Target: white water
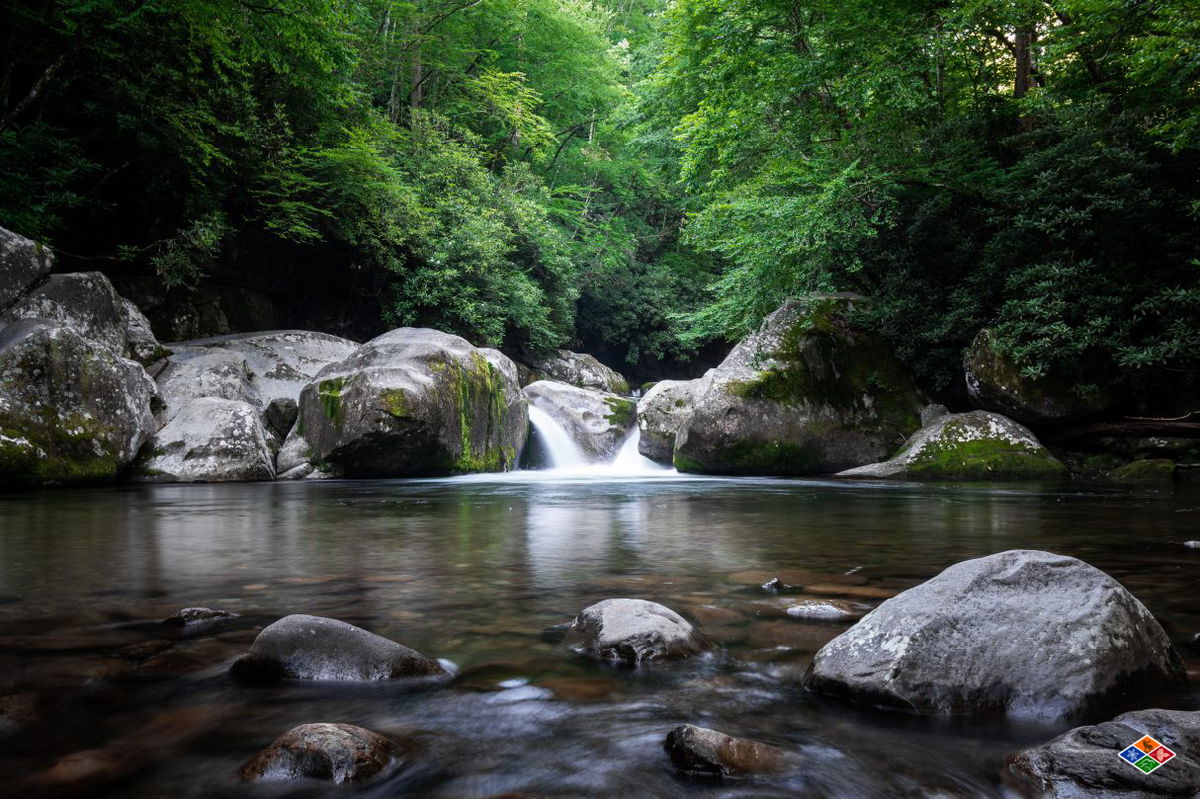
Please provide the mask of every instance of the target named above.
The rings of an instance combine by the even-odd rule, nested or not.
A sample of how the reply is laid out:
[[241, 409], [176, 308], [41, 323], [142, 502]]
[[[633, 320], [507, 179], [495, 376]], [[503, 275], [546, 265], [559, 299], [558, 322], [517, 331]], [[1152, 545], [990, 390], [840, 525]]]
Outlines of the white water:
[[640, 431], [635, 423], [615, 455], [608, 461], [592, 462], [564, 428], [542, 409], [530, 404], [529, 411], [530, 422], [546, 450], [550, 463], [548, 469], [537, 470], [534, 474], [549, 477], [652, 477], [677, 476], [676, 469], [662, 466], [641, 455], [638, 451]]

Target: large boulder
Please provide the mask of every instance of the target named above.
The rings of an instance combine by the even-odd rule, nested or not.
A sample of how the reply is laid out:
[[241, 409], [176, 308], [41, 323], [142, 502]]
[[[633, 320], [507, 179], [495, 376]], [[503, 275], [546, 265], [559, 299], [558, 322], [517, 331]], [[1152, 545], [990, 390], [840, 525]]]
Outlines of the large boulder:
[[149, 457], [140, 465], [136, 479], [157, 482], [228, 482], [270, 480], [275, 476], [274, 460], [256, 407], [246, 402], [216, 397], [199, 397], [176, 409], [170, 419], [152, 438]]
[[139, 364], [125, 359], [109, 349], [91, 341], [72, 328], [40, 320], [25, 320], [6, 325], [0, 332], [0, 481], [40, 484], [103, 481], [116, 478], [129, 466], [155, 427], [150, 403], [155, 394], [155, 385]]
[[0, 227], [0, 310], [4, 309], [32, 287], [49, 275], [53, 267], [54, 260], [51, 251], [42, 245]]
[[241, 777], [246, 781], [313, 779], [342, 783], [360, 783], [393, 770], [402, 760], [402, 751], [393, 741], [364, 728], [344, 723], [312, 723], [297, 726], [278, 738], [244, 765], [241, 770]]
[[106, 276], [98, 272], [84, 272], [52, 275], [6, 310], [1, 318], [9, 322], [24, 319], [41, 319], [55, 322], [74, 329], [90, 341], [123, 356], [131, 355], [128, 338], [131, 321], [136, 324], [145, 320], [131, 320], [125, 301], [118, 295]]
[[570, 632], [573, 642], [580, 651], [593, 657], [635, 664], [645, 661], [683, 658], [699, 652], [707, 646], [706, 640], [694, 626], [671, 609], [658, 603], [640, 599], [618, 598], [601, 601], [582, 610], [572, 623]]
[[689, 418], [697, 398], [706, 391], [711, 380], [712, 369], [703, 377], [686, 381], [663, 380], [653, 385], [637, 403], [637, 422], [640, 432], [638, 449], [641, 455], [661, 464], [672, 465], [677, 431]]
[[629, 395], [630, 387], [628, 381], [619, 373], [602, 363], [592, 355], [564, 350], [557, 350], [550, 355], [527, 359], [528, 365], [523, 371], [523, 385], [542, 380], [553, 380], [570, 384], [578, 387], [594, 389], [620, 395]]
[[[1023, 794], [1051, 799], [1152, 799], [1156, 797], [1200, 797], [1200, 711], [1150, 709], [1127, 713], [1101, 724], [1073, 729], [1047, 743], [1017, 753], [1009, 757], [1005, 776], [1007, 782]], [[1162, 745], [1167, 751], [1161, 753], [1155, 743]]]
[[929, 714], [996, 713], [1025, 718], [1056, 719], [1123, 708], [1182, 688], [1186, 682], [1183, 667], [1165, 632], [1141, 603], [1112, 578], [1080, 560], [1040, 551], [1015, 550], [954, 564], [929, 581], [889, 599], [817, 653], [804, 680], [808, 689], [872, 704]]
[[767, 318], [758, 332], [739, 343], [714, 371], [707, 389], [696, 398], [692, 413], [676, 434], [674, 465], [684, 472], [761, 475], [795, 475], [829, 473], [883, 460], [919, 428], [924, 400], [885, 342], [853, 326], [852, 311], [864, 299], [850, 295], [820, 295], [787, 302]]
[[1023, 375], [1019, 366], [1004, 351], [995, 333], [989, 329], [983, 329], [976, 336], [965, 355], [963, 363], [968, 394], [977, 407], [1003, 414], [1021, 423], [1033, 425], [1061, 425], [1101, 412], [1113, 406], [1115, 401], [1111, 388], [1112, 382], [1109, 376], [1098, 374], [1083, 374], [1087, 369], [1081, 367], [1081, 374], [1067, 375], [1055, 370], [1035, 379]]
[[412, 677], [440, 676], [446, 674], [440, 664], [416, 651], [388, 639], [336, 619], [297, 614], [284, 617], [260, 631], [247, 653], [233, 663], [232, 672], [236, 677], [253, 682], [267, 682], [284, 679], [367, 681]]
[[344, 360], [326, 367], [301, 391], [295, 435], [304, 437], [313, 463], [329, 464], [336, 472], [349, 477], [438, 475], [514, 469], [528, 430], [527, 408], [518, 384], [516, 366], [496, 350], [478, 349], [459, 337], [429, 329], [400, 328], [363, 344]]
[[225, 350], [172, 344], [171, 354], [157, 377], [160, 402], [159, 416], [162, 423], [168, 423], [184, 410], [192, 401], [203, 398], [215, 398], [248, 404], [258, 412], [266, 407], [259, 392], [251, 381], [249, 368], [241, 354]]
[[943, 416], [914, 434], [898, 455], [886, 461], [843, 471], [839, 476], [886, 478], [968, 480], [1046, 480], [1066, 477], [1066, 468], [1045, 449], [1029, 429], [1003, 416], [983, 411]]
[[633, 401], [613, 394], [592, 389], [581, 388], [557, 381], [541, 380], [526, 386], [523, 392], [529, 403], [544, 411], [565, 430], [584, 453], [592, 460], [604, 460], [614, 456], [635, 420], [636, 406]]

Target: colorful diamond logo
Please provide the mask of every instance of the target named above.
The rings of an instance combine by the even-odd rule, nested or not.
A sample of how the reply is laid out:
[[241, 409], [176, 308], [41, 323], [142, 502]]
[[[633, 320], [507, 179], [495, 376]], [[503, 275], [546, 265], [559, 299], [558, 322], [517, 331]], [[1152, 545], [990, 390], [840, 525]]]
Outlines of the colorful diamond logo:
[[1134, 767], [1147, 774], [1151, 773], [1176, 756], [1174, 752], [1150, 736], [1146, 735], [1117, 754], [1120, 758]]

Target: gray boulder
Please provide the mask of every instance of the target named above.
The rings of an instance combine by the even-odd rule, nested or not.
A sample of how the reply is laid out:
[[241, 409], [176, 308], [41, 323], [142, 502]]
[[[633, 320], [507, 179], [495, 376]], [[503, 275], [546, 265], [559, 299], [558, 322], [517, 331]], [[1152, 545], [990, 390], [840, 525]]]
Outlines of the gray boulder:
[[581, 611], [572, 623], [570, 634], [573, 644], [582, 652], [596, 658], [623, 661], [630, 664], [637, 664], [645, 661], [683, 658], [699, 652], [707, 646], [707, 642], [697, 629], [677, 613], [658, 603], [639, 599], [619, 598], [601, 601]]
[[514, 469], [528, 430], [527, 408], [516, 378], [516, 366], [496, 350], [477, 349], [462, 338], [428, 329], [400, 328], [363, 344], [344, 360], [323, 369], [301, 392], [295, 434], [307, 440], [310, 462], [328, 464], [339, 474], [350, 477], [438, 475]]
[[127, 355], [127, 313], [124, 302], [118, 295], [107, 278], [98, 271], [52, 275], [6, 310], [2, 319], [9, 322], [24, 319], [41, 319], [55, 322], [74, 329], [88, 340], [122, 356]]
[[589, 388], [620, 395], [629, 395], [630, 387], [628, 381], [619, 373], [601, 363], [593, 355], [565, 350], [558, 350], [546, 357], [529, 359], [522, 383], [524, 385], [542, 380], [553, 380], [584, 388]]
[[706, 389], [695, 398], [693, 411], [677, 432], [673, 459], [677, 468], [687, 472], [762, 475], [796, 475], [830, 473], [883, 460], [920, 427], [921, 410], [927, 404], [885, 343], [853, 326], [852, 312], [864, 299], [850, 295], [817, 295], [787, 302], [767, 318], [758, 332], [739, 343], [715, 370]]
[[675, 727], [667, 735], [663, 745], [674, 765], [682, 771], [712, 776], [735, 777], [769, 774], [779, 771], [784, 763], [785, 753], [778, 748], [756, 741], [734, 737], [709, 729], [688, 724]]
[[[1021, 793], [1051, 799], [1152, 799], [1156, 797], [1200, 797], [1200, 712], [1156, 709], [1128, 712], [1111, 721], [1073, 729], [1047, 743], [1010, 755], [1004, 778]], [[1174, 753], [1174, 757], [1146, 772], [1117, 755], [1142, 740], [1147, 735]], [[1156, 749], [1151, 741], [1144, 748]]]
[[946, 480], [1046, 480], [1066, 477], [1066, 468], [1045, 449], [1029, 429], [1001, 415], [983, 411], [943, 416], [914, 434], [898, 455], [886, 461], [843, 471], [838, 476], [856, 477]]
[[342, 723], [316, 723], [300, 725], [293, 728], [270, 744], [242, 767], [241, 776], [246, 781], [313, 779], [328, 781], [338, 784], [363, 782], [394, 770], [402, 760], [402, 751], [393, 741], [364, 728]]
[[437, 662], [400, 644], [339, 620], [305, 615], [289, 615], [262, 629], [246, 654], [233, 663], [233, 676], [252, 682], [266, 682], [284, 679], [367, 681], [412, 677], [443, 676], [446, 672]]
[[202, 398], [217, 398], [250, 405], [258, 415], [266, 407], [259, 392], [251, 380], [251, 374], [244, 358], [238, 353], [220, 349], [172, 345], [172, 351], [157, 379], [161, 408], [159, 415], [162, 424], [170, 422], [192, 402]]
[[136, 305], [123, 297], [121, 303], [124, 320], [125, 343], [127, 356], [147, 366], [169, 355], [170, 351], [160, 344], [153, 332], [149, 321]]
[[637, 403], [637, 422], [640, 432], [638, 450], [643, 456], [661, 464], [672, 465], [677, 432], [689, 418], [697, 398], [703, 395], [711, 382], [712, 369], [703, 377], [686, 381], [663, 380], [654, 384]]
[[274, 460], [257, 411], [253, 405], [242, 401], [212, 397], [199, 397], [182, 406], [155, 435], [151, 443], [149, 457], [142, 463], [137, 479], [154, 482], [225, 482], [269, 480], [275, 476]]
[[42, 245], [0, 227], [0, 310], [4, 309], [32, 287], [51, 273], [54, 261], [51, 251]]
[[604, 460], [614, 455], [635, 421], [637, 407], [633, 401], [613, 394], [592, 389], [581, 388], [561, 382], [542, 380], [526, 386], [523, 393], [529, 403], [544, 411], [560, 425], [591, 460]]
[[889, 599], [818, 652], [804, 679], [809, 690], [877, 705], [928, 714], [997, 713], [1024, 718], [1059, 719], [1123, 708], [1182, 688], [1186, 682], [1183, 667], [1165, 632], [1141, 603], [1112, 578], [1078, 559], [1039, 551], [1015, 550], [957, 563], [929, 581]]
[[109, 349], [92, 342], [70, 327], [38, 320], [22, 320], [0, 329], [0, 481], [40, 484], [105, 481], [116, 478], [129, 466], [155, 427], [150, 403], [155, 394], [155, 385], [138, 363], [124, 359]]

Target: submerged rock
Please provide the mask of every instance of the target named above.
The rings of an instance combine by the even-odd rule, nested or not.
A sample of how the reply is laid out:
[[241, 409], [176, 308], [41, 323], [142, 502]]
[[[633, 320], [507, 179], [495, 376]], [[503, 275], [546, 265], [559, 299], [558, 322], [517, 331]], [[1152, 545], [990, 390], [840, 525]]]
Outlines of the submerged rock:
[[809, 599], [799, 601], [789, 605], [785, 609], [786, 615], [792, 618], [813, 621], [846, 621], [859, 618], [863, 615], [863, 609], [849, 602], [833, 599], [821, 600]]
[[51, 273], [54, 263], [54, 258], [48, 247], [0, 227], [0, 311], [14, 302], [23, 294]]
[[639, 599], [619, 598], [601, 601], [586, 608], [576, 617], [571, 627], [571, 632], [582, 651], [591, 656], [608, 660], [618, 660], [633, 664], [651, 660], [663, 660], [687, 657], [704, 649], [708, 643], [694, 626], [669, 608], [658, 603]]
[[528, 360], [529, 366], [524, 372], [522, 385], [542, 380], [553, 380], [584, 388], [594, 389], [620, 395], [627, 395], [630, 390], [629, 382], [618, 372], [603, 364], [592, 355], [564, 350], [557, 350], [551, 355], [540, 358], [532, 358]]
[[[1192, 797], [1200, 795], [1200, 711], [1150, 709], [1126, 713], [1102, 724], [1075, 728], [1045, 744], [1009, 756], [1005, 777], [1013, 786], [1025, 792], [1050, 799], [1151, 799], [1155, 797]], [[1163, 764], [1146, 772], [1118, 755], [1148, 735], [1175, 755]], [[1140, 759], [1158, 749], [1146, 741], [1135, 756]]]
[[212, 397], [202, 397], [190, 401], [174, 414], [172, 419], [152, 438], [150, 455], [142, 464], [136, 479], [155, 482], [220, 482], [270, 480], [275, 476], [273, 460], [258, 412], [250, 403]]
[[1187, 683], [1183, 667], [1165, 632], [1142, 604], [1111, 577], [1077, 559], [1040, 551], [1014, 550], [955, 564], [931, 580], [888, 600], [819, 651], [806, 675], [804, 684], [811, 690], [877, 705], [928, 714], [997, 713], [1026, 718], [1057, 719], [1125, 707], [1181, 689]]
[[1001, 415], [983, 411], [943, 416], [914, 434], [902, 451], [889, 460], [840, 472], [838, 476], [888, 478], [967, 480], [1044, 480], [1066, 477], [1066, 468], [1046, 450], [1029, 429]]
[[542, 380], [526, 386], [523, 393], [529, 402], [544, 411], [563, 427], [580, 449], [592, 460], [607, 460], [616, 453], [635, 420], [636, 406], [633, 401], [613, 394], [591, 389], [581, 388], [556, 381]]
[[188, 607], [180, 610], [164, 620], [164, 624], [172, 626], [183, 626], [208, 622], [234, 617], [238, 615], [227, 611], [203, 607]]
[[350, 477], [437, 475], [514, 469], [527, 432], [527, 408], [519, 389], [515, 364], [495, 350], [477, 349], [462, 338], [428, 329], [400, 328], [363, 344], [344, 360], [323, 369], [301, 392], [295, 433], [307, 442], [310, 462], [330, 465], [339, 474]]
[[288, 678], [318, 680], [377, 680], [444, 675], [445, 671], [437, 662], [403, 645], [336, 619], [297, 614], [287, 616], [264, 628], [247, 652], [233, 664], [232, 673], [238, 678], [254, 682], [262, 682]]
[[656, 462], [667, 465], [672, 465], [677, 431], [688, 419], [698, 396], [702, 395], [711, 381], [712, 369], [703, 377], [686, 381], [664, 380], [654, 384], [637, 403], [637, 421], [640, 432], [639, 453]]
[[242, 767], [241, 776], [246, 781], [310, 779], [330, 781], [336, 784], [362, 782], [394, 770], [401, 763], [402, 751], [394, 742], [365, 728], [343, 723], [312, 723], [297, 726], [275, 740]]
[[1110, 476], [1113, 481], [1127, 483], [1169, 483], [1175, 478], [1176, 464], [1168, 459], [1155, 458], [1133, 461], [1114, 470]]
[[757, 333], [742, 341], [712, 373], [710, 384], [696, 397], [693, 412], [677, 431], [673, 463], [683, 472], [761, 475], [796, 475], [830, 473], [882, 460], [919, 427], [922, 408], [927, 404], [884, 341], [855, 327], [851, 320], [854, 307], [865, 300], [851, 295], [820, 295], [788, 302], [769, 316]]
[[721, 776], [748, 776], [774, 773], [781, 769], [785, 755], [783, 751], [767, 744], [747, 739], [737, 738], [709, 729], [688, 724], [677, 726], [668, 733], [663, 746], [675, 766], [682, 771]]

